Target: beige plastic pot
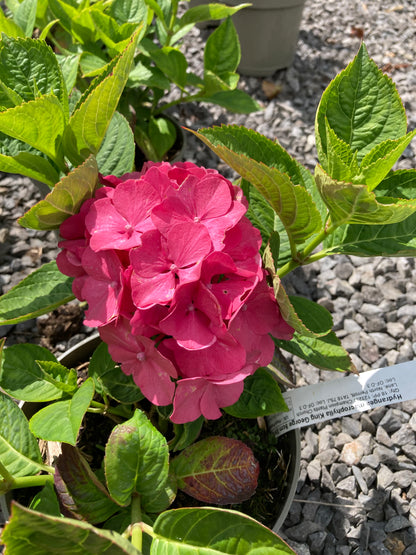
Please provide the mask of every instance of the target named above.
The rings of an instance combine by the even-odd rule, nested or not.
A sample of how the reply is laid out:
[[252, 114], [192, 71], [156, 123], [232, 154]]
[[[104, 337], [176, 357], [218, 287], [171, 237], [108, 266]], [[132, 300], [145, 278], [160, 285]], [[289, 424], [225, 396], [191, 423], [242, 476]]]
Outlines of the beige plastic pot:
[[[252, 6], [243, 9], [233, 15], [232, 20], [238, 33], [241, 47], [241, 60], [238, 71], [243, 74], [254, 76], [267, 76], [272, 74], [277, 70], [290, 66], [295, 54], [304, 5], [306, 0], [251, 0]], [[233, 6], [238, 5], [241, 0], [224, 0], [225, 4]]]

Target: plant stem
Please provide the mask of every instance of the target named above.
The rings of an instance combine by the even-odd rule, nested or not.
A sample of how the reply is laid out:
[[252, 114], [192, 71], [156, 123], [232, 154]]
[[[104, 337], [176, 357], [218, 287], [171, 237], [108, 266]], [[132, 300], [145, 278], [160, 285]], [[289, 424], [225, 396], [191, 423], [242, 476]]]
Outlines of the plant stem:
[[131, 508], [131, 520], [132, 524], [131, 533], [131, 542], [133, 546], [137, 548], [141, 553], [142, 549], [142, 529], [140, 524], [142, 520], [141, 507], [140, 499], [140, 495], [136, 493], [137, 494], [133, 494]]
[[195, 101], [196, 100], [203, 100], [203, 95], [200, 93], [195, 93], [197, 94], [186, 96], [188, 97], [182, 97], [165, 104], [161, 107], [154, 111], [154, 116], [156, 116], [167, 110], [169, 108], [178, 104]]
[[329, 219], [324, 231], [323, 229], [302, 251], [297, 254], [296, 259], [293, 258], [279, 269], [276, 273], [281, 278], [299, 266], [308, 264], [326, 256], [327, 254], [325, 250], [319, 252], [312, 255], [311, 253], [323, 242], [325, 238], [331, 234], [337, 229], [338, 225], [332, 225]]
[[[111, 407], [102, 403], [95, 401], [90, 402], [90, 407], [89, 412], [107, 413], [112, 414], [126, 418], [129, 415], [126, 415], [126, 410], [123, 406]], [[96, 409], [98, 410], [93, 410]]]
[[[53, 484], [53, 477], [49, 474], [45, 474], [41, 475], [30, 476], [16, 477], [12, 477], [11, 481], [7, 480], [4, 484], [6, 487], [5, 491], [9, 491], [13, 489], [18, 489], [30, 487], [44, 486], [47, 482]], [[4, 492], [1, 483], [0, 484], [0, 492]]]

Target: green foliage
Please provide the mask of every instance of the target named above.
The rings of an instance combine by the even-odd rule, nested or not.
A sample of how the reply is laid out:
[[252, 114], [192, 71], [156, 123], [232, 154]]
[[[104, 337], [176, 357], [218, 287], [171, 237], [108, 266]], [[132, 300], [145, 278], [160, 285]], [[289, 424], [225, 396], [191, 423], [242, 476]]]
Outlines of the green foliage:
[[189, 509], [185, 508], [166, 512], [159, 516], [154, 525], [155, 538], [152, 545], [152, 554], [173, 553], [185, 554], [192, 553], [197, 549], [200, 554], [219, 553], [235, 554], [242, 553], [249, 554], [262, 553], [270, 555], [294, 554], [292, 550], [270, 530], [248, 517], [234, 511], [222, 509], [203, 508], [199, 509]]
[[88, 379], [75, 393], [71, 399], [56, 402], [41, 409], [30, 419], [30, 429], [35, 436], [48, 441], [59, 441], [75, 445], [83, 417], [91, 402], [94, 392], [93, 379]]
[[287, 411], [287, 407], [277, 382], [265, 368], [260, 368], [252, 375], [247, 377], [244, 381], [244, 390], [237, 402], [230, 406], [224, 409], [226, 413], [238, 418], [256, 418], [260, 416], [264, 416]]
[[[0, 434], [0, 457], [1, 463], [7, 470], [11, 474], [16, 477], [23, 476], [29, 476], [37, 474], [43, 467], [41, 455], [37, 441], [30, 431], [27, 420], [15, 402], [9, 397], [0, 391], [0, 416], [2, 424]], [[2, 484], [0, 480], [0, 492]]]
[[58, 269], [55, 260], [42, 266], [20, 282], [6, 293], [0, 297], [0, 325], [14, 324], [43, 315], [68, 302], [74, 298], [72, 291], [72, 278], [63, 275]]

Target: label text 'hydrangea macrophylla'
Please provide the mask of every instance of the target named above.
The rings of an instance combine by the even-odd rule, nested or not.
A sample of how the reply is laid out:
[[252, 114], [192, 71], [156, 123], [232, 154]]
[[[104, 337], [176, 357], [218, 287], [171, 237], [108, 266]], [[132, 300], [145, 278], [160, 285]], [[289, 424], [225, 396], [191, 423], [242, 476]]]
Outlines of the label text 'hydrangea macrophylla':
[[109, 352], [125, 373], [131, 375], [143, 394], [155, 405], [173, 405], [171, 420], [177, 424], [192, 421], [202, 415], [210, 420], [221, 417], [220, 408], [236, 403], [243, 390], [243, 380], [259, 367], [269, 364], [273, 356], [274, 344], [270, 334], [277, 338], [290, 339], [294, 332], [282, 317], [262, 265], [260, 253], [261, 235], [246, 217], [247, 202], [241, 190], [214, 170], [198, 167], [189, 162], [172, 164], [148, 162], [141, 171], [118, 178], [114, 176], [102, 177], [103, 186], [81, 208], [80, 213], [67, 219], [61, 226], [61, 250], [57, 260], [59, 270], [74, 278], [73, 290], [77, 298], [88, 303], [85, 324], [98, 327], [102, 339], [108, 344]]

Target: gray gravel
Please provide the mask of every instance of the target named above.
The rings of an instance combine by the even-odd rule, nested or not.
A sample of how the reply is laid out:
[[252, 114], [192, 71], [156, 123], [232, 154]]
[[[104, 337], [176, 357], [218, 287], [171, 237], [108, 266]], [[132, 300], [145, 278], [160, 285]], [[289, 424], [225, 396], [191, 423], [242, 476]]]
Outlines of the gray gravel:
[[[285, 522], [282, 533], [299, 554], [416, 554], [416, 401], [408, 401], [303, 429], [301, 470], [296, 499]], [[247, 116], [228, 114], [222, 109], [204, 105], [185, 105], [173, 111], [184, 125], [194, 128], [224, 123], [243, 124], [279, 141], [293, 155], [312, 170], [316, 162], [313, 127], [315, 111], [321, 95], [328, 83], [354, 56], [360, 45], [358, 35], [362, 32], [370, 56], [394, 79], [407, 111], [410, 130], [416, 127], [416, 5], [414, 0], [402, 0], [398, 3], [387, 0], [307, 0], [295, 60], [289, 69], [279, 71], [267, 80], [282, 87], [280, 95], [268, 101], [262, 90], [262, 79], [242, 76], [241, 87], [252, 94], [264, 107], [263, 111]], [[413, 259], [399, 258], [367, 259], [337, 255], [291, 273], [289, 288], [294, 292], [309, 297], [327, 307], [334, 315], [335, 330], [360, 372], [413, 359], [416, 353], [416, 267]], [[26, 179], [16, 176], [3, 176], [0, 183], [0, 285], [5, 291], [35, 267], [54, 258], [57, 254], [55, 234], [22, 230], [13, 223], [36, 199], [36, 188]], [[184, 155], [186, 159], [217, 168], [230, 177], [234, 174], [192, 136], [187, 136]], [[293, 359], [298, 385], [312, 384], [335, 376]], [[35, 321], [31, 321], [11, 328], [0, 328], [0, 337], [7, 333], [9, 342], [40, 339]], [[201, 57], [201, 40], [210, 30], [195, 30], [184, 45], [196, 68]], [[401, 168], [416, 168], [416, 141], [412, 142], [397, 165]], [[69, 342], [59, 340], [55, 350], [64, 350]], [[90, 332], [83, 327], [71, 343]]]

